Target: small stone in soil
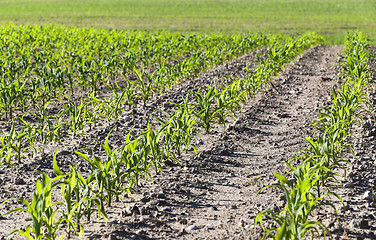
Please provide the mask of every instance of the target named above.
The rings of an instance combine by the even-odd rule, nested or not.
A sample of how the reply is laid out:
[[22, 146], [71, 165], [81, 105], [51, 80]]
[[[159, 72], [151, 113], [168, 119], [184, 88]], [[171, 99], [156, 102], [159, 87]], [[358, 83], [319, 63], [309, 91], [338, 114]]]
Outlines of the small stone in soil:
[[61, 150], [63, 151], [59, 151], [57, 154], [57, 156], [64, 156], [70, 154], [70, 152], [65, 150]]
[[240, 228], [241, 227], [244, 227], [245, 225], [245, 221], [242, 219], [241, 219], [238, 224]]
[[370, 201], [373, 201], [374, 199], [374, 197], [371, 191], [367, 190], [369, 191], [366, 191], [363, 195], [363, 199]]
[[137, 230], [135, 233], [138, 235], [144, 235], [146, 232], [144, 230], [140, 229], [141, 230]]
[[25, 185], [26, 184], [24, 180], [20, 178], [18, 178], [18, 177], [14, 179], [14, 184], [17, 185]]
[[213, 224], [211, 223], [210, 223], [206, 225], [206, 228], [209, 229], [214, 229], [215, 228]]
[[235, 205], [231, 205], [230, 208], [232, 209], [236, 209], [239, 208]]
[[363, 219], [353, 219], [350, 223], [350, 224], [353, 228], [357, 228], [366, 229], [369, 227], [368, 221], [367, 221]]
[[134, 206], [130, 209], [132, 213], [132, 215], [140, 215], [141, 213], [139, 207], [135, 206]]
[[188, 230], [197, 230], [197, 226], [195, 225], [191, 225], [186, 228]]
[[179, 220], [179, 223], [185, 225], [188, 223], [188, 220], [184, 218], [183, 218]]
[[164, 200], [159, 200], [156, 205], [159, 206], [166, 206], [168, 203]]
[[157, 195], [157, 198], [161, 198], [164, 199], [166, 197], [164, 193], [163, 192], [159, 192]]

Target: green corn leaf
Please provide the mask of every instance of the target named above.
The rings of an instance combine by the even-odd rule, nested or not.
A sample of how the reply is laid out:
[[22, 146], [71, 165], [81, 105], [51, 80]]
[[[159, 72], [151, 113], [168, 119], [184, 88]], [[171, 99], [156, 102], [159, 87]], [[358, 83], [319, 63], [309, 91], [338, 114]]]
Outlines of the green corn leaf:
[[277, 234], [274, 238], [276, 240], [280, 240], [284, 239], [286, 232], [286, 222], [285, 220], [280, 228], [279, 232]]
[[286, 183], [289, 187], [291, 184], [287, 178], [282, 175], [277, 173], [273, 173], [276, 177], [284, 183]]
[[76, 154], [88, 162], [92, 165], [93, 165], [93, 161], [86, 155], [78, 151], [75, 151]]
[[57, 158], [56, 160], [57, 154], [57, 149], [54, 154], [53, 161], [53, 167], [54, 173], [58, 176], [59, 176], [63, 175], [62, 171], [60, 169], [57, 164]]

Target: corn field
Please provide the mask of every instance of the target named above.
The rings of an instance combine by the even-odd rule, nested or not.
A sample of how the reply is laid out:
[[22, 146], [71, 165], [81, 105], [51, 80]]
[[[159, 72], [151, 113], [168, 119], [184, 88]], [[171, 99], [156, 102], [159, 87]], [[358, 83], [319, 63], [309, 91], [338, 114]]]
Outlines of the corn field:
[[[269, 82], [304, 51], [323, 42], [323, 38], [313, 33], [291, 36], [252, 33], [233, 35], [214, 34], [210, 35], [182, 34], [166, 32], [140, 32], [70, 28], [51, 26], [23, 26], [5, 25], [0, 27], [0, 117], [8, 126], [0, 135], [1, 144], [0, 155], [2, 164], [12, 169], [31, 160], [45, 159], [46, 147], [63, 146], [73, 139], [79, 138], [102, 124], [109, 124], [113, 127], [107, 131], [100, 148], [100, 154], [93, 146], [77, 147], [73, 152], [81, 161], [90, 167], [89, 175], [80, 171], [79, 165], [59, 166], [57, 149], [49, 161], [53, 169], [52, 175], [39, 170], [40, 177], [35, 183], [31, 199], [16, 197], [2, 200], [4, 206], [14, 201], [22, 205], [0, 214], [5, 217], [16, 212], [27, 212], [33, 223], [8, 233], [12, 237], [30, 239], [45, 239], [80, 238], [85, 232], [85, 226], [92, 221], [106, 220], [114, 202], [121, 202], [124, 194], [134, 194], [141, 180], [154, 181], [155, 177], [163, 179], [163, 170], [166, 163], [172, 162], [180, 164], [183, 154], [199, 154], [194, 137], [200, 134], [208, 135], [219, 126], [225, 131], [231, 119], [236, 119], [243, 106], [251, 102], [256, 94], [269, 86]], [[254, 228], [249, 229], [249, 235], [253, 235], [253, 229], [262, 229], [263, 238], [286, 239], [318, 238], [332, 235], [329, 230], [320, 220], [313, 220], [314, 213], [325, 206], [335, 207], [326, 197], [330, 195], [342, 201], [341, 196], [326, 187], [327, 183], [341, 178], [333, 169], [348, 167], [348, 162], [343, 154], [349, 152], [352, 147], [347, 140], [354, 126], [361, 118], [362, 106], [368, 101], [364, 90], [369, 88], [371, 77], [368, 65], [369, 57], [366, 39], [362, 33], [348, 34], [341, 65], [343, 84], [332, 89], [332, 104], [319, 110], [319, 118], [314, 124], [316, 131], [313, 136], [304, 136], [308, 146], [285, 161], [286, 169], [285, 174], [273, 173], [281, 183], [267, 186], [276, 188], [282, 191], [286, 199], [284, 209], [278, 213], [270, 209], [262, 210], [255, 218]], [[259, 49], [264, 49], [246, 76], [228, 77], [224, 83], [211, 83], [181, 94], [179, 101], [170, 103], [171, 109], [162, 113], [158, 110], [145, 116], [146, 122], [141, 131], [133, 131], [130, 126], [120, 145], [112, 143], [111, 134], [126, 113], [133, 112], [140, 108], [147, 110], [155, 96], [168, 94], [182, 85], [193, 82], [199, 74], [237, 57]], [[272, 221], [272, 225], [264, 226], [264, 221]], [[294, 175], [294, 181], [289, 180], [290, 175]]]

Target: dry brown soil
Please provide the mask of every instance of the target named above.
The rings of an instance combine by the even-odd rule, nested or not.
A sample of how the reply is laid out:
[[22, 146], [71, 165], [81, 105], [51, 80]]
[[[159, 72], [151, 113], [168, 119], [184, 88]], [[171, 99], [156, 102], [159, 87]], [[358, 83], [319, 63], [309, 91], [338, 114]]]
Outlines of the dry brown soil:
[[[226, 130], [219, 126], [214, 128], [210, 134], [199, 133], [194, 139], [198, 153], [190, 152], [179, 159], [182, 164], [172, 163], [163, 166], [163, 178], [155, 176], [154, 181], [142, 181], [136, 193], [123, 196], [124, 205], [118, 202], [109, 211], [109, 217], [106, 224], [102, 219], [99, 223], [94, 222], [86, 225], [84, 239], [261, 239], [261, 230], [259, 225], [254, 233], [254, 219], [261, 210], [268, 208], [279, 210], [284, 206], [282, 193], [275, 189], [268, 189], [260, 194], [256, 193], [264, 186], [277, 182], [272, 172], [282, 173], [285, 168], [284, 160], [291, 158], [295, 152], [308, 146], [303, 136], [312, 136], [314, 128], [310, 126], [318, 116], [319, 107], [331, 104], [331, 92], [333, 84], [340, 85], [336, 78], [339, 74], [341, 68], [333, 66], [339, 63], [342, 47], [319, 46], [308, 50], [245, 105], [235, 120], [231, 118]], [[344, 209], [338, 201], [333, 200], [338, 209], [340, 219], [336, 221], [334, 210], [319, 212], [316, 217], [328, 225], [336, 239], [348, 239], [372, 237], [376, 227], [376, 211], [375, 204], [363, 199], [363, 192], [375, 188], [376, 152], [374, 141], [376, 137], [376, 127], [373, 118], [368, 113], [354, 133], [357, 137], [355, 148], [356, 155], [347, 155], [353, 164], [347, 166], [352, 173], [347, 179], [339, 178], [338, 184], [332, 184], [333, 191], [338, 192], [346, 204]], [[211, 83], [217, 82], [226, 83], [224, 76], [247, 76], [246, 66], [252, 67], [255, 54], [262, 54], [262, 50], [226, 63], [201, 75], [193, 81], [187, 82], [163, 95], [157, 96], [145, 107], [136, 108], [126, 113], [118, 122], [99, 124], [85, 135], [66, 140], [64, 146], [59, 146], [58, 164], [67, 172], [69, 165], [80, 163], [79, 170], [85, 173], [91, 169], [73, 151], [83, 147], [93, 148], [101, 156], [101, 147], [108, 132], [114, 127], [110, 140], [113, 147], [121, 145], [130, 129], [137, 133], [146, 127], [146, 117], [161, 110], [169, 110], [172, 106], [168, 102], [177, 102], [186, 93]], [[0, 165], [0, 199], [4, 200], [13, 197], [22, 197], [30, 200], [35, 181], [41, 175], [30, 171], [39, 170], [52, 175], [52, 156], [56, 146], [46, 149], [46, 155], [41, 159], [10, 167], [4, 165]], [[5, 238], [12, 229], [31, 223], [30, 218], [22, 212], [6, 216], [0, 220], [0, 236]], [[1, 213], [20, 205], [15, 203], [0, 206]], [[371, 69], [376, 70], [376, 65], [373, 61]], [[374, 93], [370, 91], [370, 97], [374, 98]]]

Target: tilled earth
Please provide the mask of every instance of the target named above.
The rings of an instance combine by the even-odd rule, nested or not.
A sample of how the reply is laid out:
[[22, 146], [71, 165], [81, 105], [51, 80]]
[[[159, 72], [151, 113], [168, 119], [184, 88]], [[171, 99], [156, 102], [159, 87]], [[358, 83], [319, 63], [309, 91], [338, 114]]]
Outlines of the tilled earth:
[[[216, 127], [209, 134], [199, 133], [194, 139], [198, 152], [185, 154], [180, 160], [181, 165], [170, 162], [163, 167], [163, 177], [155, 176], [152, 180], [143, 180], [134, 194], [124, 195], [122, 199], [126, 205], [117, 202], [110, 210], [107, 224], [102, 220], [85, 225], [85, 233], [82, 239], [259, 239], [263, 236], [259, 225], [254, 232], [254, 219], [259, 212], [267, 208], [281, 210], [284, 205], [282, 193], [272, 188], [257, 194], [262, 187], [277, 182], [272, 172], [282, 173], [285, 168], [284, 160], [291, 158], [295, 152], [308, 146], [304, 136], [312, 136], [315, 130], [310, 125], [318, 116], [319, 107], [330, 105], [332, 86], [342, 84], [336, 78], [340, 73], [341, 68], [335, 65], [339, 63], [342, 47], [318, 46], [307, 51], [254, 97], [239, 113], [236, 119], [229, 119], [228, 128]], [[22, 197], [30, 200], [36, 180], [41, 174], [31, 172], [38, 169], [52, 175], [52, 158], [55, 148], [59, 148], [58, 163], [64, 171], [69, 171], [69, 165], [81, 164], [77, 168], [82, 172], [88, 172], [91, 168], [72, 152], [80, 148], [87, 147], [91, 148], [99, 155], [106, 136], [114, 126], [110, 140], [113, 147], [120, 146], [130, 130], [138, 132], [146, 128], [146, 117], [152, 114], [162, 115], [162, 111], [169, 111], [174, 106], [169, 102], [179, 102], [186, 93], [215, 82], [226, 84], [226, 77], [247, 76], [246, 66], [251, 69], [256, 54], [263, 54], [264, 49], [224, 64], [201, 75], [195, 80], [186, 82], [165, 94], [156, 97], [146, 106], [133, 109], [125, 113], [118, 122], [98, 124], [83, 137], [79, 136], [66, 140], [64, 146], [51, 146], [41, 159], [10, 167], [4, 165], [0, 166], [0, 199], [4, 200], [13, 197]], [[372, 238], [376, 227], [376, 203], [366, 199], [365, 192], [375, 190], [376, 178], [376, 124], [371, 114], [364, 114], [364, 120], [354, 132], [355, 154], [349, 154], [348, 158], [351, 163], [347, 167], [347, 178], [340, 178], [338, 183], [328, 186], [342, 197], [345, 203], [344, 207], [334, 199], [339, 215], [338, 221], [333, 210], [321, 211], [315, 216], [327, 225], [336, 239]], [[30, 219], [24, 212], [5, 216], [0, 221], [0, 235], [4, 238], [14, 229], [31, 223]], [[16, 203], [6, 203], [0, 207], [2, 213], [20, 205]], [[369, 92], [371, 99], [370, 110], [373, 110], [375, 93]], [[371, 69], [376, 71], [376, 63], [373, 59]]]

